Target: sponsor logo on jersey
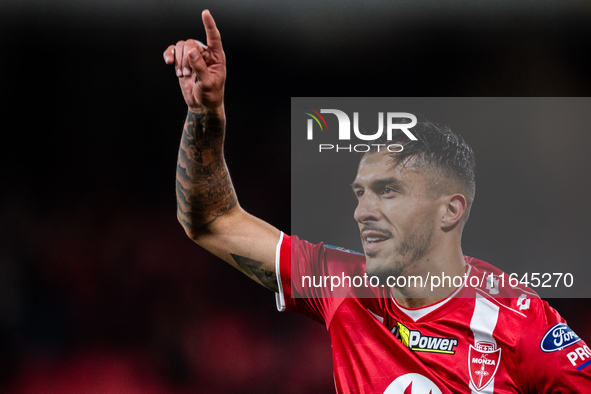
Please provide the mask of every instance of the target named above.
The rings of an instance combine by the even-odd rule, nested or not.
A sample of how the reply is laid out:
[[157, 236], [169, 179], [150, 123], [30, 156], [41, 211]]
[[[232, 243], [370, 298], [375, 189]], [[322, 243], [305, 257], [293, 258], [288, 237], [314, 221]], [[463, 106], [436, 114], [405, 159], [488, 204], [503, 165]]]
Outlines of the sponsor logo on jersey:
[[392, 330], [396, 337], [400, 339], [404, 346], [408, 347], [412, 351], [448, 354], [454, 355], [455, 353], [454, 347], [458, 345], [458, 338], [453, 338], [441, 337], [424, 335], [418, 330], [411, 330], [398, 321], [397, 324]]
[[582, 339], [564, 323], [558, 323], [548, 330], [540, 342], [540, 349], [545, 352], [553, 352], [561, 350], [580, 341]]
[[[575, 366], [579, 371], [591, 365], [591, 349], [587, 345], [583, 345], [576, 348], [572, 351], [566, 354], [566, 356], [573, 366]], [[577, 365], [580, 361], [581, 365]]]
[[407, 373], [409, 374], [402, 375], [395, 379], [386, 389], [383, 394], [442, 394], [442, 391], [431, 380], [424, 376], [416, 373]]
[[497, 372], [501, 356], [501, 348], [496, 349], [494, 344], [487, 342], [477, 342], [476, 347], [471, 345], [470, 346], [468, 357], [468, 366], [471, 383], [476, 391], [481, 391], [491, 382]]
[[524, 294], [522, 294], [516, 301], [516, 306], [519, 307], [519, 310], [526, 310], [530, 308], [531, 299], [528, 299], [526, 295]]

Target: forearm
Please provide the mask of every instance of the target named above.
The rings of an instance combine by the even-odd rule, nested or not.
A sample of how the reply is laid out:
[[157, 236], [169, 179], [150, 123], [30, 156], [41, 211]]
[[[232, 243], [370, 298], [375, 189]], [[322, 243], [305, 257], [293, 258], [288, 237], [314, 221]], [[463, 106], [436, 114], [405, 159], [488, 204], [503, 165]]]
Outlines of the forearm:
[[193, 236], [220, 217], [229, 212], [237, 206], [237, 198], [223, 156], [223, 148], [225, 129], [225, 118], [222, 111], [215, 114], [211, 113], [198, 113], [189, 111], [184, 126], [178, 157], [176, 177], [177, 211], [177, 218], [189, 236]]
[[215, 226], [215, 232], [209, 226], [215, 221], [238, 207], [236, 195], [223, 157], [223, 150], [225, 119], [223, 115], [202, 114], [189, 111], [185, 123], [178, 156], [176, 183], [177, 201], [177, 217], [188, 235], [201, 246], [230, 263], [255, 281], [276, 292], [278, 288], [274, 265], [276, 243], [280, 232], [268, 224], [242, 211]]

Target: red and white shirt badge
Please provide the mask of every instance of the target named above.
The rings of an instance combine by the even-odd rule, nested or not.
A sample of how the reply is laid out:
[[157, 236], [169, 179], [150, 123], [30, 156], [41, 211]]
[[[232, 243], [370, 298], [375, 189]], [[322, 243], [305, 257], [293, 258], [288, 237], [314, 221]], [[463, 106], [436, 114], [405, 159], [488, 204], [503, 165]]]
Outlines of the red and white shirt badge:
[[492, 380], [497, 372], [501, 356], [501, 348], [495, 349], [496, 348], [495, 344], [488, 342], [477, 342], [475, 347], [470, 345], [468, 356], [468, 368], [471, 381], [472, 384], [477, 391], [483, 390]]

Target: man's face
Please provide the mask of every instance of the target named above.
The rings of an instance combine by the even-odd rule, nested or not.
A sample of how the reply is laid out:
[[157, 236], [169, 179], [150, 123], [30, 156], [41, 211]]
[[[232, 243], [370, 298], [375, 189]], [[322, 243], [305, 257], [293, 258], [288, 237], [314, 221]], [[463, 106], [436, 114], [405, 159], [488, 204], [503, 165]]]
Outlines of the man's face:
[[384, 281], [388, 275], [400, 276], [413, 273], [413, 265], [431, 249], [433, 236], [438, 225], [437, 221], [439, 205], [437, 199], [430, 194], [427, 186], [428, 176], [423, 172], [413, 169], [412, 161], [405, 166], [399, 165], [394, 167], [388, 152], [379, 152], [364, 156], [360, 164], [356, 178], [352, 186], [358, 201], [354, 216], [359, 226], [362, 242], [366, 257], [368, 275], [375, 275]]

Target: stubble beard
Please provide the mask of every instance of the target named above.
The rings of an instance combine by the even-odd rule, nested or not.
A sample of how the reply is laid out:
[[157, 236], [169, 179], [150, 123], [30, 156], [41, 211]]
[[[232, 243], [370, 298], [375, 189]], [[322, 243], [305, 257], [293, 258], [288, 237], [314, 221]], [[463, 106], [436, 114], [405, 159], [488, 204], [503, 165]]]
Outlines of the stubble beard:
[[[375, 264], [367, 264], [367, 272], [368, 276], [377, 276], [381, 283], [386, 283], [389, 276], [397, 277], [401, 275], [412, 275], [412, 266], [427, 253], [431, 245], [434, 229], [427, 221], [423, 221], [414, 231], [399, 242], [394, 248], [392, 256], [383, 256], [384, 261], [376, 267]], [[384, 254], [384, 251], [377, 251], [375, 252], [366, 252], [366, 259], [374, 259], [380, 252]]]

